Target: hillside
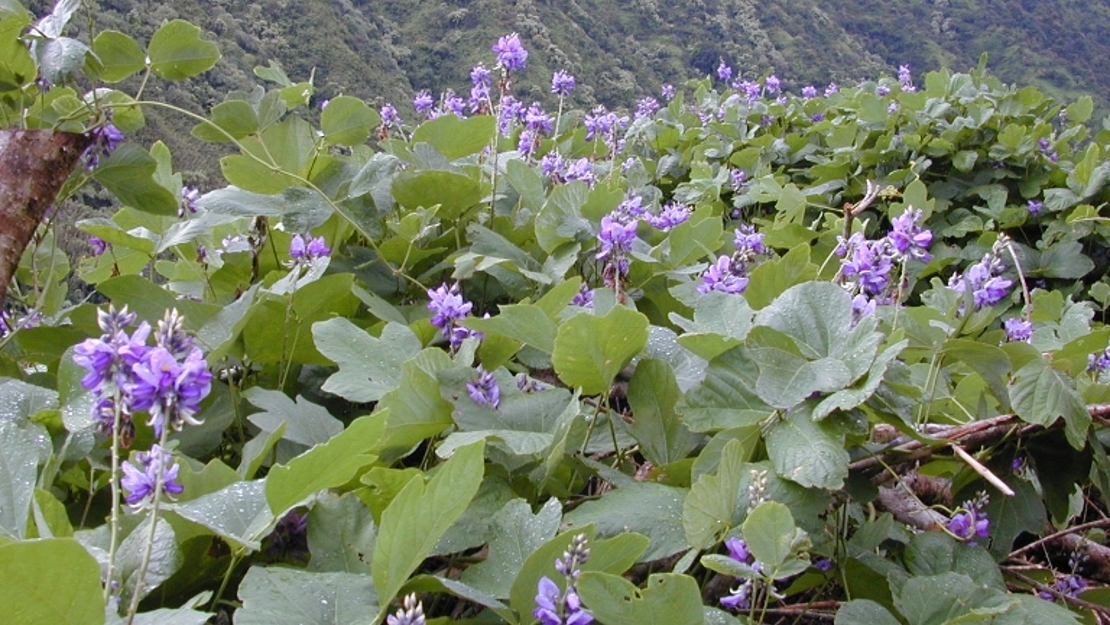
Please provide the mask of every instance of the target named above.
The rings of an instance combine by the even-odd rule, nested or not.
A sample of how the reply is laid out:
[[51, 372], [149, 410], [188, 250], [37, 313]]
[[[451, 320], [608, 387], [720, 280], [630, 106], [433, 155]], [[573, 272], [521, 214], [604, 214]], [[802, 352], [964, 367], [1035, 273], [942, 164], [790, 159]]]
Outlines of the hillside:
[[[162, 1], [101, 0], [95, 14], [96, 29], [119, 29], [141, 39], [149, 36], [163, 21], [180, 17], [198, 24], [218, 42], [225, 58], [211, 72], [183, 84], [167, 86], [152, 80], [146, 93], [193, 110], [210, 109], [228, 90], [253, 88], [258, 81], [251, 69], [276, 59], [295, 81], [313, 79], [320, 99], [347, 93], [379, 103], [396, 102], [404, 115], [414, 90], [468, 89], [466, 67], [491, 60], [490, 45], [502, 33], [518, 31], [530, 53], [529, 68], [513, 84], [522, 99], [547, 99], [549, 78], [554, 69], [565, 69], [580, 78], [571, 104], [585, 108], [599, 102], [611, 107], [630, 107], [637, 98], [657, 93], [661, 85], [710, 74], [722, 58], [744, 76], [780, 75], [787, 89], [833, 81], [850, 83], [910, 64], [915, 75], [944, 66], [961, 71], [977, 64], [982, 53], [990, 54], [989, 68], [1004, 81], [1035, 85], [1063, 99], [1092, 94], [1104, 112], [1110, 90], [1110, 75], [1101, 70], [1100, 60], [1110, 58], [1110, 1], [1077, 4], [1063, 0], [918, 0], [893, 3], [876, 0], [695, 0], [679, 3], [644, 0], [191, 0]], [[212, 153], [185, 137], [188, 124], [154, 115], [150, 123], [159, 136], [177, 136], [171, 143], [183, 169], [195, 172], [197, 185], [214, 172]], [[35, 0], [31, 9], [43, 13], [51, 3]]]

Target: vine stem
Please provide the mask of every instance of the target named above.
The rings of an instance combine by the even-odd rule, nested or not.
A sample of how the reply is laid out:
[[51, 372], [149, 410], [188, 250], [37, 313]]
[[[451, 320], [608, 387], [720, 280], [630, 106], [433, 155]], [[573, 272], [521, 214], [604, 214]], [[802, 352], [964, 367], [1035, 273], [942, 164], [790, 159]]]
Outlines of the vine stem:
[[[158, 462], [158, 467], [153, 494], [153, 503], [149, 517], [150, 521], [150, 527], [139, 570], [136, 579], [127, 616], [127, 625], [132, 625], [137, 612], [143, 586], [148, 569], [156, 536], [156, 532], [162, 492], [164, 485], [164, 477], [165, 465], [164, 456], [153, 460]], [[159, 456], [166, 453], [164, 448], [168, 439], [168, 433], [171, 426], [168, 415], [163, 424], [159, 444]]]
[[122, 411], [118, 389], [113, 398], [114, 408], [113, 424], [111, 435], [111, 471], [109, 480], [111, 496], [110, 525], [110, 540], [107, 571], [104, 592], [104, 601], [108, 601], [112, 595], [119, 527], [120, 513], [120, 496], [118, 479], [120, 459], [119, 446], [119, 434], [122, 418]]
[[222, 579], [220, 587], [214, 596], [209, 607], [210, 611], [214, 611], [227, 587], [229, 583], [231, 575], [241, 559], [242, 559], [241, 552], [236, 551], [233, 555], [226, 571]]

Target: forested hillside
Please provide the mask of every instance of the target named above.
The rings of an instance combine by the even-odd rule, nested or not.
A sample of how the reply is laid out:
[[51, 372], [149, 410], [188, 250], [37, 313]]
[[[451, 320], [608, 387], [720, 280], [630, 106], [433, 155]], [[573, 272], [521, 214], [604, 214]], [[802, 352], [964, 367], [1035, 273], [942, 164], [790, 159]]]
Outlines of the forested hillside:
[[[152, 83], [147, 93], [193, 110], [206, 111], [232, 89], [252, 90], [259, 82], [251, 70], [277, 59], [294, 81], [313, 80], [319, 100], [345, 93], [374, 101], [398, 103], [403, 115], [415, 90], [468, 90], [467, 69], [488, 55], [489, 42], [504, 32], [518, 31], [531, 54], [528, 71], [513, 81], [522, 98], [547, 99], [550, 72], [563, 68], [581, 79], [570, 104], [585, 108], [599, 102], [617, 108], [659, 91], [660, 86], [710, 74], [722, 58], [746, 78], [777, 74], [788, 90], [796, 91], [806, 84], [850, 83], [892, 72], [901, 64], [909, 64], [916, 75], [945, 66], [962, 71], [977, 64], [982, 53], [990, 54], [988, 68], [1006, 82], [1036, 85], [1051, 95], [1072, 98], [1089, 93], [1097, 99], [1096, 121], [1107, 109], [1110, 74], [1099, 69], [1110, 54], [1110, 1], [1077, 3], [1060, 0], [917, 0], [892, 3], [875, 0], [694, 0], [678, 3], [655, 0], [181, 0], [177, 1], [103, 0], [96, 2], [95, 26], [148, 37], [163, 21], [183, 17], [222, 40], [223, 59], [212, 72], [162, 91]], [[153, 115], [151, 129], [159, 136], [179, 136], [174, 147], [186, 172], [194, 172], [200, 185], [215, 172], [212, 155], [185, 137], [189, 124]], [[30, 6], [39, 15], [47, 10], [49, 1], [35, 0]]]

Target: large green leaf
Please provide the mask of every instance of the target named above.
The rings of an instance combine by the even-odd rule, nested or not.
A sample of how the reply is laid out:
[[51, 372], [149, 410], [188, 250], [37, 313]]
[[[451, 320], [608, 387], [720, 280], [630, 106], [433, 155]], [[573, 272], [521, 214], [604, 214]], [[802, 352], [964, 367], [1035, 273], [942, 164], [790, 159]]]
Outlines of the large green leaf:
[[200, 39], [201, 29], [183, 20], [177, 19], [164, 24], [152, 37], [148, 49], [148, 54], [151, 70], [157, 75], [168, 80], [182, 80], [204, 72], [213, 67], [220, 57], [219, 50], [215, 43]]
[[388, 412], [381, 412], [374, 415], [362, 417], [354, 421], [341, 433], [323, 445], [318, 445], [284, 465], [272, 467], [266, 479], [266, 498], [274, 515], [279, 516], [320, 490], [339, 486], [351, 480], [359, 470], [375, 462], [377, 458], [372, 452], [379, 446]]
[[100, 580], [100, 568], [95, 559], [76, 541], [66, 538], [13, 543], [0, 546], [0, 578], [6, 580], [0, 586], [0, 604], [4, 607], [5, 619], [12, 623], [47, 623], [64, 625], [104, 624], [105, 610]]
[[544, 251], [551, 253], [563, 244], [574, 241], [587, 241], [592, 235], [591, 223], [582, 215], [581, 210], [587, 199], [590, 191], [585, 182], [573, 181], [554, 188], [535, 220], [535, 228], [536, 240]]
[[512, 584], [528, 556], [554, 536], [560, 525], [561, 507], [557, 499], [552, 498], [534, 515], [525, 499], [515, 499], [509, 502], [494, 516], [490, 531], [488, 554], [485, 560], [466, 569], [461, 577], [461, 581], [496, 598], [507, 599], [510, 595]]
[[299, 396], [294, 401], [282, 392], [253, 386], [242, 394], [249, 402], [264, 411], [248, 416], [249, 421], [264, 431], [270, 432], [275, 431], [283, 424], [285, 425], [285, 439], [307, 446], [326, 443], [343, 430], [343, 424], [335, 418], [323, 407], [312, 403]]
[[1073, 378], [1054, 368], [1042, 357], [1031, 361], [1015, 373], [1009, 385], [1009, 396], [1015, 412], [1026, 422], [1046, 426], [1063, 417], [1068, 442], [1077, 449], [1081, 449], [1085, 444], [1087, 430], [1091, 423], [1091, 417], [1084, 403], [1076, 390]]
[[423, 479], [411, 479], [383, 513], [371, 565], [375, 587], [383, 600], [391, 600], [409, 576], [429, 554], [443, 534], [465, 510], [479, 488], [484, 472], [484, 445], [480, 443], [459, 449], [426, 485]]
[[760, 373], [756, 363], [749, 358], [743, 347], [735, 347], [724, 352], [710, 362], [704, 380], [687, 392], [684, 405], [678, 407], [685, 424], [695, 432], [729, 429], [757, 424], [771, 415], [775, 411], [757, 395], [755, 389]]
[[163, 215], [175, 214], [179, 206], [179, 199], [174, 193], [157, 183], [153, 177], [157, 167], [157, 161], [147, 152], [135, 144], [126, 143], [121, 145], [109, 156], [102, 160], [93, 173], [94, 178], [103, 185], [125, 205], [147, 212]]
[[249, 482], [236, 482], [220, 490], [180, 504], [173, 504], [169, 507], [180, 516], [207, 527], [217, 535], [234, 544], [256, 552], [261, 546], [261, 539], [276, 519], [267, 502], [265, 483], [261, 480]]
[[740, 441], [732, 440], [727, 443], [722, 451], [716, 474], [704, 474], [693, 485], [684, 503], [683, 516], [683, 525], [687, 541], [694, 549], [704, 549], [712, 544], [732, 526], [734, 510], [737, 506], [738, 491], [746, 458], [744, 447]]
[[598, 572], [585, 572], [578, 582], [578, 590], [584, 604], [600, 622], [610, 625], [700, 625], [704, 622], [701, 595], [696, 581], [691, 576], [675, 574], [654, 574], [649, 577], [644, 588], [640, 589], [620, 576]]
[[136, 41], [126, 34], [112, 30], [104, 30], [97, 35], [93, 42], [93, 50], [102, 64], [100, 76], [105, 82], [112, 83], [121, 81], [141, 70], [145, 67], [145, 53]]
[[424, 439], [435, 436], [452, 425], [452, 405], [440, 396], [440, 384], [434, 374], [437, 370], [450, 368], [453, 364], [441, 349], [428, 348], [403, 365], [399, 387], [383, 395], [377, 406], [377, 411], [388, 410], [390, 414], [384, 436], [383, 447], [407, 451]]
[[774, 422], [766, 436], [767, 453], [775, 467], [776, 473], [782, 477], [807, 487], [817, 487], [832, 490], [840, 489], [848, 475], [849, 454], [844, 447], [843, 435], [838, 433], [826, 422], [816, 422], [812, 420], [812, 410], [808, 404], [788, 411], [782, 418]]
[[809, 548], [810, 544], [804, 532], [796, 528], [794, 520], [788, 507], [780, 502], [772, 501], [765, 501], [756, 506], [748, 515], [742, 526], [742, 532], [753, 557], [764, 564], [766, 573], [774, 578], [785, 577], [799, 573], [808, 563], [808, 558], [798, 552]]
[[571, 527], [593, 525], [600, 537], [615, 536], [629, 531], [644, 535], [651, 539], [651, 545], [641, 556], [642, 561], [651, 561], [671, 556], [689, 548], [683, 525], [683, 506], [689, 490], [645, 482], [620, 487], [606, 492], [598, 499], [585, 502], [566, 515], [563, 523]]
[[290, 568], [253, 566], [248, 571], [239, 586], [238, 594], [243, 606], [236, 611], [235, 621], [236, 625], [362, 625], [375, 622], [380, 610], [373, 582], [369, 576], [342, 572], [314, 572]]
[[350, 96], [339, 96], [330, 100], [321, 114], [321, 128], [327, 140], [341, 145], [352, 146], [363, 144], [367, 139], [372, 131], [381, 124], [381, 119], [379, 114], [360, 99]]
[[420, 170], [418, 171], [404, 171], [394, 176], [392, 184], [392, 192], [398, 203], [408, 209], [413, 210], [440, 205], [439, 216], [446, 220], [458, 219], [465, 211], [479, 203], [482, 198], [481, 186], [475, 178], [459, 173], [443, 170]]
[[629, 427], [630, 432], [640, 444], [641, 451], [648, 460], [657, 465], [665, 465], [682, 459], [699, 444], [703, 436], [690, 432], [681, 421], [675, 408], [682, 395], [670, 365], [659, 359], [643, 359], [637, 365], [636, 370], [629, 384], [627, 398], [633, 413], [633, 422]]
[[554, 349], [557, 327], [546, 312], [535, 304], [510, 304], [499, 306], [499, 315], [487, 319], [477, 318], [468, 318], [463, 322], [467, 327], [487, 333], [495, 333], [528, 345], [550, 354]]
[[[180, 569], [183, 560], [183, 556], [174, 531], [170, 523], [161, 518], [155, 519], [154, 532], [150, 532], [152, 519], [148, 516], [132, 530], [119, 546], [116, 556], [117, 570], [122, 581], [121, 590], [121, 603], [126, 606], [136, 592], [141, 598], [148, 595]], [[148, 547], [150, 554], [149, 560], [141, 589], [137, 588], [139, 575]]]
[[412, 143], [427, 142], [449, 159], [454, 160], [477, 153], [491, 144], [495, 136], [496, 120], [493, 116], [481, 115], [463, 120], [454, 115], [445, 115], [423, 123], [413, 132]]
[[[38, 466], [49, 457], [51, 450], [49, 437], [46, 430], [42, 425], [28, 421], [32, 414], [24, 414], [17, 421], [0, 412], [0, 537], [18, 540], [24, 538], [33, 495]], [[0, 401], [10, 400], [11, 394], [1, 390], [14, 385], [13, 381], [0, 386]]]
[[842, 605], [835, 616], [835, 625], [899, 625], [899, 621], [882, 605], [866, 599], [856, 599]]
[[308, 570], [370, 574], [370, 566], [377, 530], [370, 511], [356, 494], [348, 493], [340, 496], [325, 492], [319, 497], [310, 514], [307, 523], [307, 538], [309, 551], [312, 555], [308, 565]]
[[258, 132], [260, 125], [257, 113], [252, 105], [244, 100], [228, 100], [213, 107], [210, 116], [210, 121], [198, 123], [191, 131], [192, 135], [203, 141], [214, 142], [228, 142], [234, 139], [239, 139]]
[[633, 356], [639, 353], [648, 341], [648, 321], [645, 316], [624, 306], [616, 306], [603, 316], [587, 314], [576, 315], [561, 325], [555, 339], [552, 361], [560, 379], [572, 387], [580, 387], [585, 395], [606, 393], [614, 378]]
[[417, 354], [421, 348], [421, 343], [408, 327], [397, 323], [388, 323], [382, 330], [380, 338], [373, 337], [344, 318], [337, 318], [313, 324], [313, 334], [318, 351], [339, 365], [339, 370], [327, 379], [322, 389], [354, 402], [370, 402], [379, 400], [386, 393], [398, 387], [400, 383], [403, 363]]

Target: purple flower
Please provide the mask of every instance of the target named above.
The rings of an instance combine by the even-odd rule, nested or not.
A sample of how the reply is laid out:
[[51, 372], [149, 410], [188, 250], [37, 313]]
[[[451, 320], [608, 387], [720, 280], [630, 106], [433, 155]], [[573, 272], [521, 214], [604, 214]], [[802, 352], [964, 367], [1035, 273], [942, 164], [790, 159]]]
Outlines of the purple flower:
[[1102, 353], [1096, 352], [1089, 355], [1087, 371], [1093, 372], [1097, 378], [1102, 373], [1110, 369], [1110, 347], [1108, 347]]
[[473, 86], [477, 87], [480, 86], [488, 88], [491, 86], [492, 82], [491, 72], [481, 63], [470, 70], [470, 78]]
[[824, 92], [824, 96], [827, 98], [839, 92], [839, 86], [835, 83], [829, 83]]
[[134, 381], [124, 389], [131, 401], [131, 409], [138, 411], [148, 411], [151, 417], [148, 423], [153, 427], [156, 435], [160, 437], [162, 430], [167, 424], [175, 431], [180, 431], [184, 424], [197, 425], [203, 423], [195, 418], [200, 409], [199, 403], [210, 393], [212, 377], [200, 348], [193, 347], [183, 361], [179, 361], [166, 347], [155, 347], [144, 354], [142, 360], [133, 366]]
[[897, 101], [893, 100], [888, 104], [887, 110], [888, 114], [893, 114], [898, 110], [899, 106]]
[[449, 90], [444, 94], [443, 101], [443, 109], [452, 113], [461, 119], [466, 119], [466, 101], [453, 91]]
[[597, 236], [601, 244], [601, 248], [594, 258], [598, 260], [606, 260], [615, 255], [620, 255], [630, 251], [632, 242], [636, 235], [636, 221], [628, 222], [617, 219], [611, 214], [603, 217], [601, 223], [601, 228]]
[[760, 255], [769, 253], [764, 243], [764, 234], [756, 231], [755, 226], [749, 224], [745, 224], [738, 227], [734, 232], [734, 245], [738, 253], [742, 255], [746, 258], [752, 255]]
[[561, 98], [568, 97], [574, 89], [576, 85], [574, 76], [563, 70], [558, 70], [553, 74], [551, 88], [551, 92]]
[[826, 572], [832, 569], [833, 565], [832, 561], [824, 557], [816, 559], [813, 563], [813, 566], [822, 572]]
[[434, 106], [434, 101], [428, 90], [421, 90], [414, 96], [413, 105], [417, 113], [426, 115], [431, 112]]
[[648, 214], [645, 218], [650, 225], [665, 232], [688, 220], [691, 213], [690, 207], [676, 203], [669, 203], [664, 205], [658, 215], [652, 215]]
[[557, 177], [561, 178], [565, 165], [563, 157], [557, 152], [553, 151], [548, 153], [543, 156], [540, 162], [542, 174], [546, 176]]
[[930, 260], [931, 256], [927, 250], [932, 241], [932, 232], [923, 228], [917, 223], [923, 216], [922, 209], [908, 209], [899, 216], [891, 220], [892, 229], [887, 236], [896, 251], [904, 257], [912, 258], [924, 261]]
[[772, 74], [765, 79], [764, 82], [766, 93], [773, 95], [779, 92], [781, 88], [781, 81], [777, 76]]
[[172, 454], [164, 451], [159, 444], [154, 444], [148, 452], [136, 452], [132, 460], [122, 464], [123, 475], [120, 481], [121, 485], [128, 493], [124, 500], [131, 506], [140, 506], [145, 504], [148, 499], [153, 501], [158, 480], [158, 472], [162, 471], [162, 492], [171, 497], [183, 492], [183, 486], [176, 482], [180, 467], [173, 459]]
[[415, 593], [410, 593], [404, 597], [402, 607], [394, 614], [387, 616], [387, 625], [425, 625], [426, 621], [423, 610], [422, 603], [417, 600]]
[[732, 68], [725, 63], [723, 59], [721, 59], [716, 71], [718, 78], [723, 82], [728, 82], [732, 77], [733, 72]]
[[894, 267], [893, 252], [885, 239], [874, 241], [867, 240], [862, 233], [856, 232], [846, 242], [842, 237], [838, 237], [839, 243], [835, 251], [839, 255], [843, 255], [842, 266], [842, 275], [859, 285], [860, 292], [872, 297], [884, 294], [890, 282], [890, 275]]
[[589, 625], [593, 620], [592, 614], [585, 610], [576, 591], [575, 583], [581, 572], [579, 567], [586, 562], [589, 556], [585, 534], [575, 536], [570, 546], [555, 563], [555, 569], [567, 579], [565, 592], [560, 590], [559, 586], [547, 576], [543, 576], [538, 584], [538, 590], [535, 600], [537, 606], [533, 612], [533, 616], [540, 621], [542, 625]]
[[735, 536], [725, 540], [725, 545], [729, 552], [729, 556], [738, 562], [748, 564], [752, 563], [752, 557], [748, 548], [745, 540]]
[[917, 91], [912, 82], [912, 76], [908, 65], [900, 65], [898, 71], [898, 79], [901, 84], [902, 92], [911, 93]]
[[307, 539], [307, 530], [308, 514], [291, 510], [278, 521], [272, 532], [263, 539], [262, 549], [268, 557], [275, 560], [288, 559], [301, 564], [307, 563], [310, 557]]
[[744, 581], [736, 587], [731, 589], [729, 594], [720, 599], [721, 605], [730, 610], [737, 611], [746, 609], [750, 607], [750, 603], [754, 582], [749, 579]]
[[88, 133], [93, 140], [89, 147], [85, 150], [83, 156], [89, 169], [93, 169], [98, 165], [100, 156], [107, 157], [126, 139], [123, 133], [109, 121], [104, 124], [95, 128]]
[[703, 284], [697, 286], [697, 291], [702, 294], [716, 291], [733, 294], [743, 293], [746, 288], [748, 281], [747, 277], [734, 270], [731, 256], [721, 255], [716, 262], [708, 268], [702, 276]]
[[737, 169], [732, 169], [730, 172], [730, 180], [731, 186], [734, 192], [740, 191], [746, 184], [747, 175], [743, 170]]
[[397, 125], [397, 126], [401, 125], [402, 121], [396, 108], [391, 104], [387, 103], [380, 108], [380, 114], [383, 125], [387, 126]]
[[807, 99], [811, 99], [817, 97], [817, 92], [816, 88], [812, 85], [808, 85], [802, 88], [801, 93], [803, 98]]
[[984, 539], [989, 537], [990, 523], [983, 509], [987, 504], [989, 499], [986, 493], [980, 492], [974, 500], [965, 501], [962, 507], [953, 514], [947, 525], [947, 529], [957, 538], [970, 544], [975, 544], [974, 539]]
[[752, 102], [759, 99], [762, 93], [762, 86], [757, 82], [744, 80], [746, 81], [739, 82], [738, 89], [744, 92], [749, 102]]
[[[1074, 598], [1087, 589], [1088, 585], [1085, 579], [1078, 575], [1073, 573], [1064, 576], [1056, 581], [1053, 587], [1056, 591], [1066, 596]], [[1043, 599], [1050, 601], [1054, 601], [1056, 597], [1053, 593], [1046, 591], [1039, 591], [1038, 596]]]
[[108, 243], [98, 237], [92, 236], [87, 240], [92, 249], [93, 256], [98, 256], [103, 254], [108, 249]]
[[594, 296], [593, 290], [589, 288], [586, 284], [582, 284], [578, 292], [570, 302], [571, 305], [586, 308], [592, 308]]
[[534, 102], [524, 113], [524, 120], [526, 128], [546, 135], [550, 135], [554, 128], [554, 118], [546, 113], [538, 102]]
[[892, 89], [888, 85], [884, 84], [879, 84], [876, 89], [876, 93], [881, 97], [888, 95]]
[[488, 406], [495, 409], [499, 406], [500, 398], [500, 391], [496, 379], [492, 373], [479, 366], [477, 369], [479, 376], [477, 382], [469, 382], [466, 384], [470, 397], [477, 403]]
[[328, 99], [324, 99], [320, 102], [319, 107], [321, 111], [322, 111], [326, 109], [330, 102], [330, 100]]
[[523, 104], [511, 95], [505, 95], [501, 100], [498, 121], [498, 132], [504, 136], [509, 136], [512, 130], [513, 122], [517, 121], [523, 114]]
[[446, 329], [470, 314], [473, 304], [467, 301], [460, 295], [458, 282], [449, 287], [444, 283], [437, 288], [427, 292], [431, 302], [426, 307], [435, 314], [430, 321], [432, 325], [442, 330]]
[[638, 102], [637, 109], [634, 115], [634, 119], [642, 119], [649, 118], [659, 110], [660, 106], [657, 100], [651, 97], [645, 97]]
[[675, 87], [671, 84], [664, 84], [661, 89], [661, 96], [664, 100], [669, 101], [674, 98], [675, 92]]
[[320, 236], [306, 240], [307, 237], [297, 234], [291, 240], [289, 252], [291, 258], [298, 261], [303, 260], [310, 261], [314, 259], [330, 255], [331, 250], [326, 244], [324, 237]]
[[575, 160], [567, 164], [566, 171], [563, 178], [567, 181], [579, 180], [584, 181], [591, 185], [595, 182], [595, 177], [592, 170], [592, 165], [588, 158], [583, 157]]
[[199, 190], [195, 188], [186, 186], [181, 189], [182, 205], [177, 212], [179, 217], [183, 216], [186, 211], [190, 213], [196, 213], [198, 209], [197, 202], [199, 200], [200, 196]]
[[970, 288], [973, 295], [975, 309], [978, 310], [984, 306], [993, 306], [999, 303], [1008, 294], [1012, 281], [998, 275], [1005, 268], [992, 250], [980, 262], [973, 265], [961, 276], [955, 273], [949, 281], [948, 288], [964, 294]]
[[1038, 144], [1043, 155], [1052, 162], [1057, 162], [1059, 158], [1059, 155], [1053, 147], [1048, 138], [1043, 137], [1039, 139]]
[[520, 70], [525, 68], [525, 64], [528, 54], [522, 45], [518, 34], [514, 32], [506, 36], [500, 37], [497, 43], [492, 47], [492, 51], [496, 53], [498, 65], [503, 68], [506, 72], [513, 70]]
[[1008, 342], [1030, 342], [1033, 329], [1032, 323], [1026, 319], [1018, 318], [1010, 318], [1005, 320], [1004, 326]]
[[810, 118], [812, 123], [820, 123], [826, 119], [825, 115], [822, 113], [814, 113]]
[[1034, 200], [1028, 200], [1028, 210], [1031, 215], [1037, 215], [1043, 210], [1044, 206], [1043, 202], [1038, 201]]

